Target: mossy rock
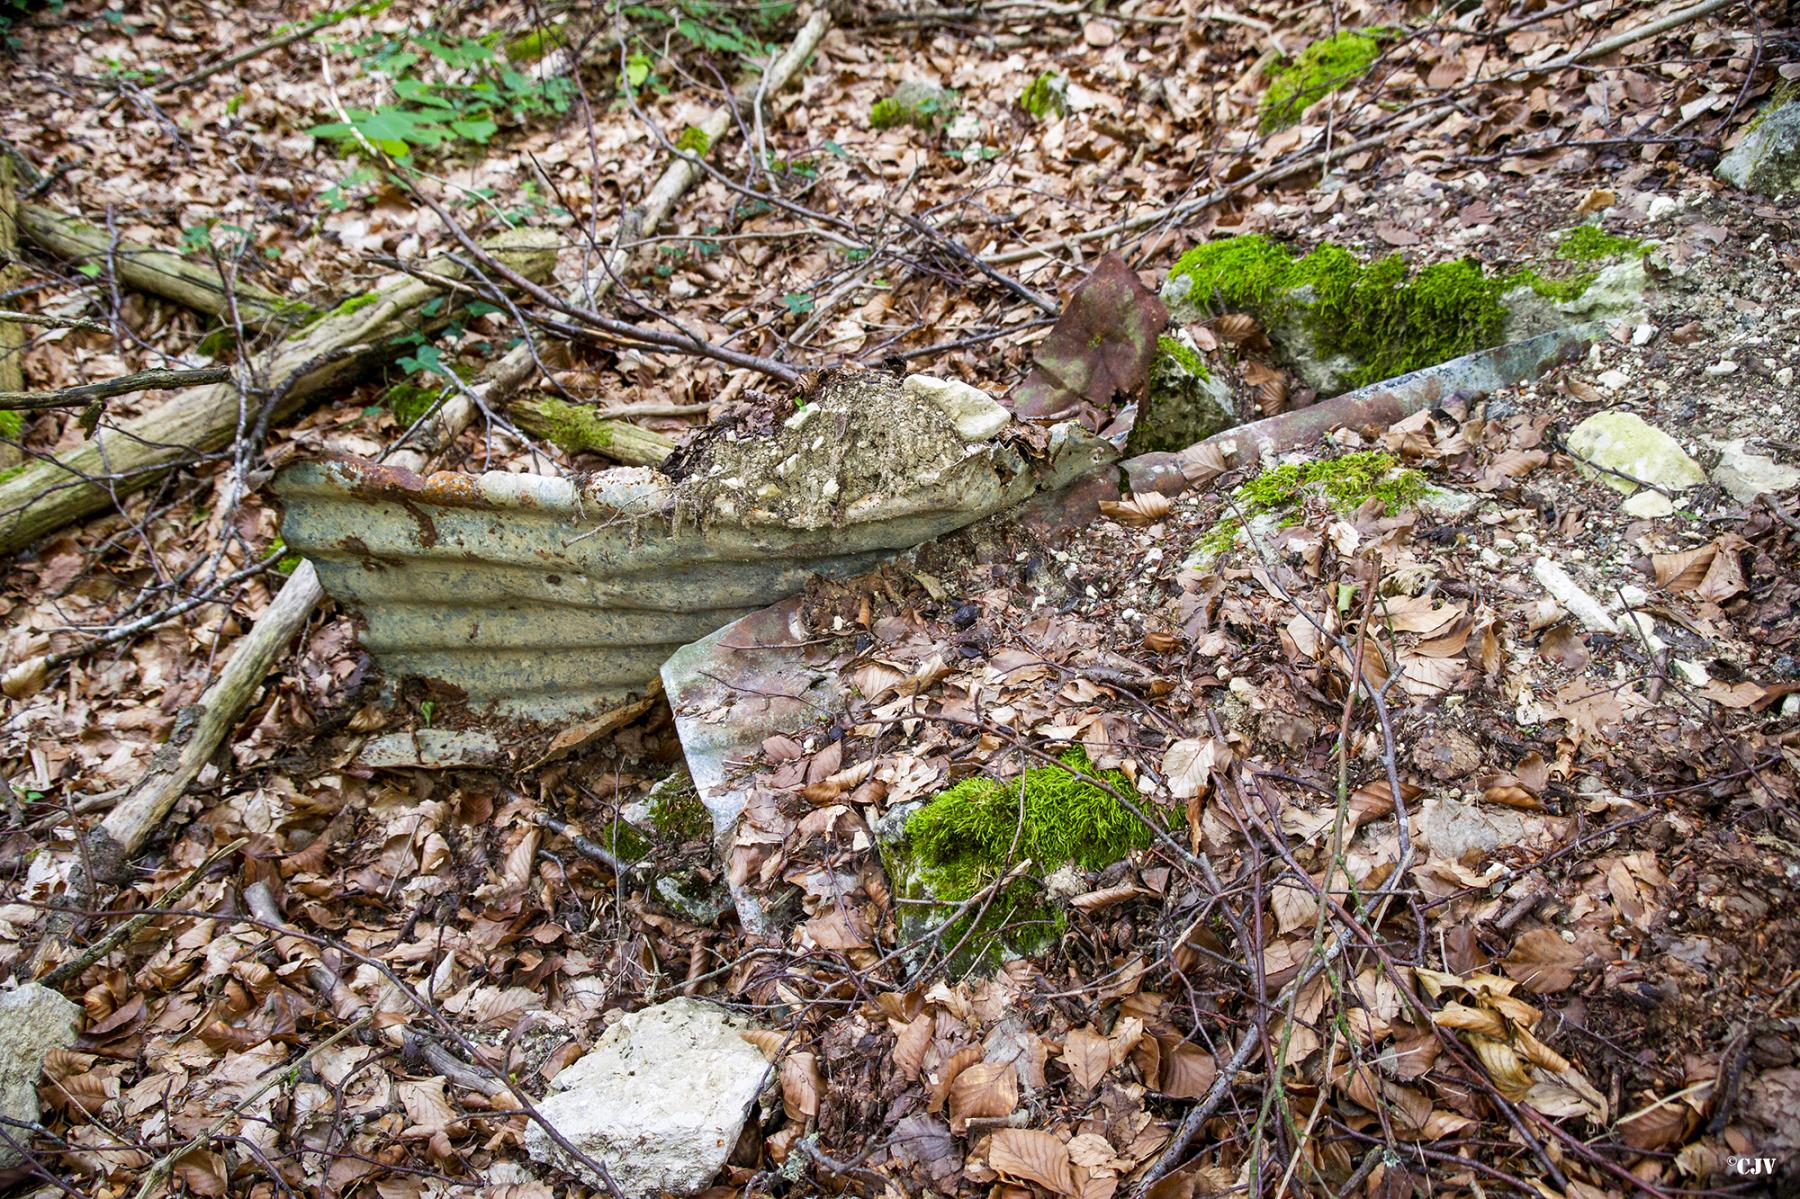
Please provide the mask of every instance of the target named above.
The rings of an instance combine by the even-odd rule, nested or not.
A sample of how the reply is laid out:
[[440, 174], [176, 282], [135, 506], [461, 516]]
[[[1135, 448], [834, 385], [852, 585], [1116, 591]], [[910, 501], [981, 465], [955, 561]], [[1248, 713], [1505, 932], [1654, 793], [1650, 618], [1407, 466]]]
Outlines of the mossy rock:
[[909, 951], [909, 962], [921, 967], [935, 949], [947, 953], [952, 977], [991, 971], [1008, 960], [1045, 952], [1061, 940], [1068, 916], [1045, 891], [1041, 879], [1064, 867], [1098, 871], [1151, 844], [1152, 832], [1091, 779], [1099, 779], [1121, 795], [1136, 796], [1135, 788], [1121, 771], [1098, 771], [1079, 747], [1060, 756], [1059, 764], [1032, 768], [1005, 782], [979, 775], [960, 781], [928, 801], [890, 814], [875, 831], [896, 906], [899, 941], [909, 945], [945, 923], [958, 906], [1003, 875], [1012, 846], [1011, 862], [1031, 861], [1030, 872], [994, 895], [979, 919], [975, 910], [952, 919], [940, 936]]
[[1068, 81], [1066, 77], [1053, 70], [1044, 70], [1021, 94], [1017, 103], [1026, 113], [1039, 120], [1044, 120], [1065, 115], [1069, 112]]
[[1210, 570], [1246, 540], [1264, 542], [1282, 528], [1301, 523], [1305, 501], [1313, 496], [1323, 500], [1335, 513], [1347, 517], [1372, 499], [1380, 502], [1385, 513], [1392, 516], [1409, 507], [1430, 503], [1435, 491], [1419, 471], [1404, 467], [1386, 451], [1360, 451], [1331, 458], [1279, 463], [1241, 484], [1233, 493], [1234, 511], [1222, 517], [1197, 540], [1184, 565], [1192, 569]]
[[1149, 386], [1139, 408], [1127, 444], [1127, 455], [1183, 449], [1238, 423], [1230, 388], [1207, 368], [1196, 346], [1184, 332], [1157, 338], [1157, 354], [1151, 366]]
[[1191, 321], [1234, 310], [1256, 315], [1285, 359], [1305, 383], [1327, 396], [1415, 371], [1516, 338], [1641, 306], [1643, 266], [1637, 257], [1580, 278], [1528, 269], [1493, 275], [1472, 258], [1440, 263], [1415, 270], [1397, 253], [1370, 261], [1329, 242], [1303, 256], [1256, 233], [1204, 243], [1185, 252], [1170, 271], [1160, 295], [1178, 321]]
[[1399, 32], [1385, 27], [1365, 30], [1347, 30], [1312, 42], [1297, 56], [1273, 65], [1262, 101], [1261, 127], [1265, 134], [1296, 125], [1309, 107], [1365, 74], [1379, 56], [1381, 41], [1393, 39]]
[[932, 131], [948, 123], [957, 111], [959, 103], [957, 93], [951, 90], [915, 81], [906, 81], [899, 85], [892, 94], [870, 106], [870, 126], [877, 130], [906, 126]]

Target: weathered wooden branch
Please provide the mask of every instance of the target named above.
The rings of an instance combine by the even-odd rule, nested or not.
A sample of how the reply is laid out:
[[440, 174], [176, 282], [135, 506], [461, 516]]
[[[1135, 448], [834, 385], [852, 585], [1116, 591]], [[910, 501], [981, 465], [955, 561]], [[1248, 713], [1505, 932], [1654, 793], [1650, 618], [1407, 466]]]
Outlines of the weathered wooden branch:
[[230, 381], [230, 367], [217, 366], [197, 369], [152, 369], [50, 392], [29, 392], [17, 390], [0, 390], [0, 411], [24, 411], [83, 407], [100, 400], [147, 390], [167, 390]]
[[654, 466], [661, 463], [675, 447], [674, 439], [625, 421], [606, 419], [593, 408], [538, 393], [514, 399], [508, 410], [511, 419], [522, 431], [549, 441], [570, 453], [596, 453], [628, 465]]
[[[108, 326], [93, 319], [26, 312], [9, 309], [0, 309], [0, 323], [16, 325], [34, 325], [46, 328], [63, 328], [105, 333], [111, 332]], [[0, 248], [0, 252], [11, 252], [4, 248]]]
[[[0, 153], [0, 295], [9, 294], [21, 283], [23, 273], [17, 262], [18, 237], [17, 206], [13, 183], [13, 165], [9, 156]], [[0, 392], [17, 392], [24, 388], [22, 364], [25, 341], [24, 331], [17, 322], [0, 322]], [[0, 468], [11, 468], [22, 456], [17, 446], [0, 443]], [[0, 423], [0, 432], [16, 437], [21, 423], [17, 417]]]
[[[112, 504], [118, 496], [144, 486], [191, 455], [224, 447], [264, 404], [271, 406], [270, 419], [278, 419], [391, 349], [397, 337], [439, 324], [448, 317], [448, 305], [433, 318], [424, 314], [424, 305], [442, 291], [426, 278], [408, 277], [381, 290], [352, 300], [276, 345], [253, 375], [266, 382], [244, 395], [235, 383], [213, 384], [182, 391], [160, 406], [114, 428], [103, 428], [82, 447], [33, 464], [0, 485], [0, 554], [16, 551], [48, 532]], [[519, 271], [546, 278], [554, 265], [554, 239], [546, 233], [515, 231], [496, 239], [491, 246]], [[459, 268], [446, 264], [432, 268], [439, 277], [455, 278]]]
[[[121, 282], [133, 288], [166, 298], [205, 314], [227, 320], [229, 310], [227, 288], [215, 267], [172, 252], [114, 240], [105, 229], [39, 204], [26, 203], [18, 206], [19, 232], [41, 248], [66, 260], [114, 267]], [[256, 326], [279, 320], [300, 320], [312, 313], [309, 305], [285, 298], [241, 279], [234, 281], [229, 291], [235, 296], [238, 315], [245, 324]]]

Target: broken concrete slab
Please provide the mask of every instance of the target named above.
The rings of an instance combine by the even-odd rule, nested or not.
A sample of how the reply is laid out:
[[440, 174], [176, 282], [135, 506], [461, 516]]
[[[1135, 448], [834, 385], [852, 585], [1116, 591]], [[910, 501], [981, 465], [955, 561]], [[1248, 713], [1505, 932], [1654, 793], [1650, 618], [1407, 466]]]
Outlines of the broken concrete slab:
[[1011, 414], [984, 391], [958, 380], [946, 380], [915, 373], [905, 379], [902, 386], [905, 393], [935, 405], [950, 418], [959, 436], [970, 443], [988, 439], [999, 433], [1011, 420]]
[[801, 588], [810, 576], [858, 574], [895, 553], [1019, 503], [1116, 457], [1113, 447], [1070, 424], [1054, 427], [1042, 455], [1009, 441], [966, 441], [944, 410], [906, 393], [895, 378], [870, 371], [830, 383], [801, 410], [814, 415], [754, 436], [718, 429], [682, 458], [680, 479], [645, 468], [622, 468], [579, 479], [500, 473], [427, 476], [350, 459], [299, 464], [276, 477], [285, 540], [312, 561], [327, 592], [363, 617], [363, 641], [392, 681], [411, 676], [432, 680], [479, 711], [542, 722], [591, 715], [644, 691], [673, 651]]
[[1715, 170], [1718, 177], [1740, 189], [1771, 196], [1800, 192], [1800, 100], [1792, 100], [1782, 105], [1765, 109], [1739, 143], [1722, 158]]
[[425, 728], [373, 737], [365, 742], [358, 754], [357, 764], [378, 769], [423, 768], [428, 769], [445, 769], [494, 766], [505, 762], [507, 755], [497, 739], [492, 734], [477, 730], [454, 730]]
[[30, 1137], [26, 1129], [37, 1122], [39, 1111], [37, 1085], [48, 1053], [75, 1043], [83, 1009], [56, 991], [37, 983], [28, 983], [0, 995], [0, 1169], [10, 1168], [23, 1160], [21, 1148]]
[[[537, 1104], [542, 1116], [576, 1149], [606, 1166], [620, 1192], [630, 1199], [646, 1199], [666, 1193], [689, 1196], [704, 1188], [723, 1167], [774, 1068], [741, 1034], [754, 1025], [719, 1006], [681, 997], [626, 1015], [602, 1034], [591, 1050], [550, 1080], [551, 1093]], [[524, 1145], [532, 1159], [570, 1171], [594, 1187], [605, 1188], [605, 1179], [568, 1158], [539, 1124], [528, 1125]]]

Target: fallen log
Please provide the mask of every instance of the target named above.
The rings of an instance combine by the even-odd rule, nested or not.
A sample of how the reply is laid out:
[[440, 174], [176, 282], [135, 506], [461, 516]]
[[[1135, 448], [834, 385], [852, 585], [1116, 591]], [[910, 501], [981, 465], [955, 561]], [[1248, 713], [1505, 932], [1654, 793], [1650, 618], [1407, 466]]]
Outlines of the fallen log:
[[238, 316], [246, 325], [259, 326], [279, 320], [299, 321], [312, 313], [311, 305], [285, 298], [239, 278], [228, 289], [216, 268], [173, 252], [125, 242], [116, 242], [106, 230], [76, 217], [58, 212], [42, 205], [28, 203], [18, 206], [19, 232], [41, 248], [65, 260], [111, 267], [123, 283], [223, 320], [229, 319], [233, 296]]
[[[423, 311], [428, 301], [443, 292], [431, 279], [455, 280], [461, 269], [445, 263], [356, 298], [278, 343], [254, 373], [265, 383], [244, 393], [235, 382], [186, 389], [155, 409], [113, 428], [104, 428], [80, 448], [31, 464], [0, 485], [0, 554], [16, 551], [48, 532], [112, 504], [119, 495], [142, 488], [192, 454], [226, 446], [248, 418], [246, 410], [268, 406], [270, 420], [279, 419], [387, 351], [404, 334], [426, 329], [448, 318], [448, 305], [433, 318]], [[543, 279], [554, 266], [554, 238], [521, 229], [494, 239], [493, 249], [520, 270]]]
[[674, 439], [625, 421], [607, 419], [591, 407], [537, 394], [512, 401], [508, 410], [515, 425], [524, 432], [549, 441], [569, 453], [596, 453], [627, 465], [654, 466], [663, 461], [675, 447]]

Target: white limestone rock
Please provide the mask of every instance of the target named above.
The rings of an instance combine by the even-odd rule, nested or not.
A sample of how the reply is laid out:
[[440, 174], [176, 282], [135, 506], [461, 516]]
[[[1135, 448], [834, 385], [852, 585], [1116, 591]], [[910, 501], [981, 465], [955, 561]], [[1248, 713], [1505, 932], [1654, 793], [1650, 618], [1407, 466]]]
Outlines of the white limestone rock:
[[[602, 1034], [591, 1051], [558, 1074], [538, 1109], [563, 1137], [588, 1156], [604, 1164], [627, 1199], [641, 1199], [662, 1194], [691, 1195], [706, 1187], [725, 1163], [773, 1069], [760, 1052], [739, 1034], [752, 1024], [713, 1004], [680, 997], [626, 1016]], [[526, 1150], [535, 1161], [564, 1168], [600, 1188], [604, 1180], [568, 1158], [535, 1121], [527, 1128]]]
[[52, 1051], [75, 1043], [83, 1008], [54, 990], [36, 983], [30, 983], [0, 994], [0, 1169], [11, 1168], [23, 1159], [12, 1142], [28, 1139], [20, 1125], [35, 1123], [39, 1114], [37, 1086], [45, 1058]]
[[[1682, 491], [1706, 482], [1705, 472], [1674, 438], [1630, 412], [1614, 409], [1592, 415], [1572, 429], [1567, 442], [1581, 472], [1634, 499], [1626, 511], [1635, 516], [1666, 515], [1674, 510], [1665, 493]], [[1657, 498], [1653, 500], [1636, 499], [1640, 490]], [[1659, 490], [1643, 489], [1635, 479]]]

